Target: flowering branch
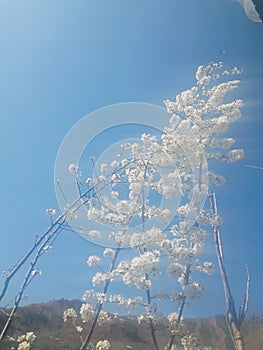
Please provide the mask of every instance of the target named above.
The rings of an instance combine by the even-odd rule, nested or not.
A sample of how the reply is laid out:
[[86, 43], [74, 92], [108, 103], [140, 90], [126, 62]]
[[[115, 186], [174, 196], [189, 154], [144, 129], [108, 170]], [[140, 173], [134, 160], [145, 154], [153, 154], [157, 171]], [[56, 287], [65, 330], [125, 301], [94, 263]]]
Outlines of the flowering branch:
[[[186, 301], [186, 296], [185, 294], [182, 298], [181, 305], [180, 305], [178, 314], [176, 318], [175, 325], [173, 326], [177, 327], [180, 323], [182, 319], [183, 315], [183, 312]], [[172, 332], [170, 339], [167, 346], [165, 350], [171, 350], [176, 336], [176, 332]], [[186, 285], [189, 283], [189, 279], [190, 275], [191, 266], [192, 265], [188, 264], [186, 270], [184, 281], [184, 285]]]
[[[229, 71], [222, 71], [222, 63], [211, 62], [208, 66], [199, 66], [196, 73], [196, 85], [176, 96], [175, 101], [165, 100], [166, 111], [171, 115], [169, 124], [163, 131], [159, 139], [154, 135], [144, 133], [138, 142], [123, 144], [121, 153], [112, 162], [100, 164], [100, 172], [92, 157], [95, 179], [87, 179], [88, 190], [84, 190], [78, 165], [70, 164], [69, 169], [75, 176], [79, 197], [72, 205], [67, 204], [63, 214], [53, 221], [53, 208], [46, 211], [51, 217], [51, 226], [41, 237], [37, 238], [33, 246], [7, 275], [0, 297], [0, 301], [7, 291], [10, 281], [31, 255], [35, 252], [1, 336], [0, 341], [5, 334], [11, 322], [25, 290], [34, 277], [38, 260], [45, 251], [45, 247], [51, 243], [63, 229], [68, 229], [67, 222], [75, 218], [77, 210], [83, 210], [87, 203], [87, 222], [93, 221], [109, 226], [112, 231], [107, 237], [108, 231], [103, 232], [103, 239], [114, 239], [114, 249], [106, 248], [103, 255], [111, 255], [111, 263], [108, 269], [101, 268], [102, 259], [94, 255], [90, 256], [87, 261], [89, 266], [96, 266], [100, 271], [93, 276], [92, 281], [94, 286], [102, 285], [102, 292], [86, 291], [83, 299], [95, 304], [83, 303], [80, 310], [82, 322], [92, 321], [85, 338], [81, 336], [81, 350], [87, 347], [95, 349], [91, 341], [96, 326], [106, 317], [103, 308], [105, 302], [112, 302], [132, 308], [139, 305], [145, 308], [146, 312], [138, 317], [138, 322], [145, 320], [149, 323], [154, 349], [160, 350], [156, 333], [159, 314], [156, 309], [161, 298], [155, 291], [152, 278], [161, 275], [160, 266], [168, 263], [167, 270], [169, 277], [175, 279], [179, 289], [162, 297], [179, 304], [177, 313], [172, 313], [167, 316], [170, 326], [171, 334], [166, 350], [174, 350], [180, 340], [185, 350], [190, 348], [191, 344], [196, 344], [194, 337], [185, 337], [175, 340], [176, 334], [182, 321], [184, 308], [188, 299], [195, 299], [201, 296], [204, 288], [202, 282], [194, 280], [194, 271], [211, 274], [214, 268], [211, 262], [200, 262], [199, 258], [203, 253], [203, 246], [209, 234], [200, 225], [212, 225], [214, 232], [219, 262], [227, 300], [229, 326], [232, 330], [233, 340], [237, 342], [238, 334], [235, 328], [240, 327], [245, 317], [248, 306], [250, 275], [247, 267], [248, 279], [244, 302], [237, 316], [226, 273], [220, 234], [218, 228], [220, 221], [217, 211], [215, 195], [210, 195], [211, 214], [203, 210], [202, 196], [206, 196], [208, 184], [221, 184], [225, 181], [223, 177], [207, 171], [207, 160], [233, 162], [243, 157], [243, 150], [231, 150], [225, 153], [236, 141], [231, 138], [219, 138], [218, 134], [224, 133], [232, 122], [239, 118], [242, 101], [238, 100], [224, 104], [223, 100], [226, 93], [239, 85], [239, 79], [217, 84], [212, 83], [223, 77], [241, 73], [236, 67]], [[120, 295], [108, 295], [108, 290], [111, 282], [119, 279], [127, 286], [135, 286], [140, 294], [134, 298], [125, 298]], [[75, 324], [77, 313], [69, 309], [64, 312], [64, 321], [71, 319], [76, 330], [81, 333], [83, 329]], [[119, 252], [126, 247], [132, 248], [132, 258], [117, 263]], [[111, 344], [106, 340], [100, 340], [96, 346], [96, 350], [109, 349]], [[99, 231], [92, 229], [88, 232], [91, 240], [102, 237]], [[67, 200], [62, 188], [58, 182], [63, 198]], [[153, 302], [153, 297], [156, 293], [157, 303]], [[154, 192], [153, 198], [146, 197]], [[143, 304], [142, 292], [146, 299]], [[241, 346], [236, 350], [245, 350]]]
[[[14, 304], [3, 328], [0, 335], [0, 343], [5, 336], [10, 325], [13, 320], [22, 298], [25, 291], [28, 286], [39, 271], [35, 268], [38, 261], [41, 256], [48, 251], [48, 247], [50, 247], [52, 242], [56, 239], [58, 234], [64, 229], [66, 222], [67, 217], [69, 213], [71, 214], [77, 211], [88, 199], [84, 201], [83, 200], [89, 193], [92, 189], [88, 189], [78, 198], [74, 201], [72, 205], [67, 206], [65, 212], [58, 217], [44, 233], [41, 237], [37, 238], [33, 246], [19, 261], [11, 270], [6, 273], [6, 277], [4, 283], [0, 296], [0, 302], [5, 295], [8, 289], [10, 283], [12, 279], [21, 268], [35, 251], [35, 255], [31, 261], [22, 283], [20, 287], [19, 291], [14, 300]], [[47, 215], [55, 215], [55, 209], [47, 209]]]
[[[92, 324], [89, 331], [81, 345], [80, 350], [84, 350], [86, 346], [90, 343], [91, 339], [97, 323], [104, 303], [102, 302], [98, 302], [97, 305], [96, 309], [97, 309], [93, 319]], [[117, 248], [115, 251], [114, 257], [113, 257], [111, 265], [109, 270], [109, 274], [112, 273], [115, 267], [119, 253], [121, 250], [121, 248]], [[106, 294], [108, 290], [110, 282], [110, 279], [107, 280], [103, 290], [103, 294], [107, 295]]]

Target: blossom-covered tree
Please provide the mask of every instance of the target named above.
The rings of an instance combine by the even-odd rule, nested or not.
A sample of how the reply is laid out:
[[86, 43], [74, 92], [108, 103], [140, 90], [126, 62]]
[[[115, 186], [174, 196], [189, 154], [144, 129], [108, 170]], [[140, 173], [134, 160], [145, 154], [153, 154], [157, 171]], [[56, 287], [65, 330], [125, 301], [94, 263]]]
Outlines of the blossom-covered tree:
[[[205, 259], [203, 249], [211, 226], [218, 239], [218, 228], [221, 221], [212, 199], [211, 210], [206, 204], [206, 198], [214, 185], [223, 185], [225, 181], [223, 177], [210, 170], [210, 165], [217, 161], [231, 163], [243, 157], [243, 150], [231, 149], [235, 142], [233, 138], [220, 136], [227, 132], [229, 125], [240, 117], [240, 110], [243, 104], [241, 100], [226, 102], [225, 97], [228, 92], [238, 87], [240, 80], [229, 80], [230, 77], [241, 73], [238, 69], [224, 70], [221, 62], [213, 62], [208, 65], [198, 67], [196, 74], [196, 83], [192, 88], [177, 95], [174, 101], [168, 100], [163, 101], [170, 116], [170, 121], [159, 134], [142, 134], [140, 140], [124, 142], [113, 160], [96, 162], [92, 159], [94, 176], [84, 181], [77, 164], [69, 164], [69, 171], [75, 176], [80, 195], [73, 204], [66, 203], [64, 211], [57, 219], [53, 219], [55, 213], [53, 209], [47, 209], [46, 213], [51, 219], [50, 228], [41, 236], [36, 238], [34, 245], [19, 262], [11, 270], [7, 272], [0, 299], [5, 295], [11, 280], [20, 268], [32, 257], [25, 277], [1, 335], [0, 340], [5, 336], [26, 288], [34, 276], [38, 274], [37, 263], [40, 257], [49, 250], [58, 235], [63, 229], [74, 226], [74, 220], [80, 211], [86, 210], [87, 224], [90, 228], [88, 235], [89, 240], [102, 245], [108, 242], [101, 256], [92, 255], [87, 258], [88, 267], [95, 270], [92, 280], [93, 287], [84, 293], [80, 314], [82, 322], [90, 324], [88, 332], [84, 334], [83, 327], [77, 323], [77, 312], [71, 308], [64, 312], [64, 322], [71, 321], [81, 339], [81, 349], [110, 350], [111, 344], [105, 338], [94, 344], [92, 339], [95, 327], [102, 325], [113, 317], [106, 311], [105, 306], [109, 303], [121, 308], [125, 307], [130, 315], [135, 315], [139, 323], [143, 322], [149, 325], [154, 350], [162, 350], [158, 338], [158, 331], [165, 318], [169, 325], [170, 335], [164, 350], [174, 350], [181, 347], [185, 350], [202, 349], [193, 335], [184, 334], [183, 323], [184, 307], [189, 301], [201, 297], [204, 289], [201, 274], [212, 274], [214, 265]], [[231, 302], [228, 312], [229, 327], [237, 350], [245, 350], [240, 328], [247, 310], [248, 293], [238, 322]], [[110, 288], [112, 283], [122, 284], [122, 294], [111, 293]], [[162, 303], [169, 301], [174, 309], [167, 315], [162, 312]], [[169, 289], [160, 290], [158, 280], [169, 279]], [[218, 246], [217, 253], [221, 254], [222, 246]], [[75, 228], [81, 233], [82, 227]], [[240, 342], [234, 340], [241, 337]]]
[[[213, 62], [206, 66], [201, 66], [197, 69], [195, 86], [177, 95], [175, 101], [165, 100], [165, 106], [171, 116], [170, 124], [166, 126], [160, 136], [143, 133], [139, 141], [123, 143], [120, 152], [110, 164], [105, 163], [95, 164], [94, 177], [86, 182], [94, 187], [96, 195], [89, 201], [87, 209], [88, 220], [109, 226], [107, 234], [112, 241], [112, 246], [105, 249], [102, 257], [91, 255], [87, 261], [88, 265], [99, 268], [92, 280], [95, 289], [87, 290], [83, 297], [85, 302], [81, 309], [81, 315], [84, 322], [92, 318], [93, 322], [89, 332], [83, 342], [81, 349], [90, 343], [95, 326], [99, 319], [104, 304], [108, 302], [140, 311], [137, 322], [147, 322], [150, 328], [154, 349], [159, 350], [157, 335], [159, 324], [164, 316], [159, 308], [159, 303], [164, 299], [174, 302], [177, 309], [167, 316], [171, 332], [171, 336], [166, 347], [167, 350], [175, 349], [181, 343], [185, 349], [193, 349], [194, 340], [183, 338], [175, 339], [182, 321], [184, 307], [188, 300], [199, 298], [202, 294], [205, 285], [198, 278], [197, 272], [209, 274], [213, 272], [212, 262], [202, 261], [203, 248], [208, 235], [207, 226], [218, 227], [220, 220], [217, 211], [205, 211], [205, 200], [210, 186], [224, 184], [224, 177], [208, 170], [208, 163], [215, 161], [224, 161], [231, 163], [243, 157], [243, 150], [237, 149], [229, 150], [236, 141], [232, 138], [219, 137], [228, 130], [229, 125], [240, 117], [240, 109], [243, 104], [240, 99], [225, 103], [224, 98], [228, 92], [238, 87], [239, 80], [227, 80], [232, 75], [240, 74], [239, 69], [223, 70], [222, 63]], [[129, 299], [123, 295], [112, 295], [108, 292], [110, 283], [120, 281], [125, 286], [135, 286], [138, 294]], [[173, 290], [169, 292], [159, 291], [157, 281], [163, 273], [164, 264], [167, 269], [167, 276], [172, 279]], [[93, 229], [89, 234], [91, 240], [95, 239], [99, 243], [102, 236], [105, 242], [105, 233]], [[119, 261], [120, 254], [127, 246], [133, 250], [133, 257]], [[76, 174], [77, 167], [71, 164], [69, 170]], [[82, 310], [88, 310], [87, 314]]]

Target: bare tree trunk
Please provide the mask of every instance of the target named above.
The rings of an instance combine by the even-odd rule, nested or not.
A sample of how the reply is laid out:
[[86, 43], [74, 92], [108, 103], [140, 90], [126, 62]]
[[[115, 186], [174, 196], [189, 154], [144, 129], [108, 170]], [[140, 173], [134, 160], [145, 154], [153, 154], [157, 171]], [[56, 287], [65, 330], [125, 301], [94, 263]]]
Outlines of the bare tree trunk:
[[[230, 287], [226, 271], [223, 253], [223, 249], [222, 245], [220, 232], [217, 225], [213, 225], [214, 237], [218, 261], [222, 280], [225, 294], [226, 302], [226, 322], [234, 345], [236, 350], [245, 350], [245, 346], [243, 336], [241, 332], [241, 327], [246, 315], [248, 308], [249, 293], [250, 281], [250, 274], [247, 266], [246, 265], [247, 275], [247, 285], [243, 304], [239, 311], [239, 315], [237, 315], [234, 299], [231, 293]], [[211, 210], [212, 214], [218, 215], [216, 197], [215, 193], [209, 191], [209, 195]]]

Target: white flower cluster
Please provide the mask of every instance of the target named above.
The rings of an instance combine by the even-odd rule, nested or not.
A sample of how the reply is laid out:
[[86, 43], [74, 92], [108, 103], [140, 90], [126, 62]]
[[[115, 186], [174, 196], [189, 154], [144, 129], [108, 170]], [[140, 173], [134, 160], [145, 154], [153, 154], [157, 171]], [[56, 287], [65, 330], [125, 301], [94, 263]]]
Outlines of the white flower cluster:
[[104, 257], [109, 256], [113, 257], [115, 255], [115, 251], [113, 249], [109, 248], [105, 248], [104, 253], [103, 251], [103, 255]]
[[222, 222], [222, 221], [219, 215], [217, 215], [211, 214], [203, 210], [201, 210], [197, 218], [197, 222], [204, 225], [208, 225], [219, 226]]
[[184, 284], [183, 291], [184, 295], [189, 299], [196, 299], [201, 297], [203, 293], [204, 289], [204, 286], [202, 282], [200, 281], [198, 282], [189, 283], [185, 285]]
[[102, 292], [96, 292], [92, 289], [90, 290], [86, 290], [84, 294], [82, 299], [86, 302], [97, 302], [101, 304], [103, 304], [106, 300], [106, 294]]
[[89, 238], [93, 240], [99, 240], [101, 237], [101, 233], [97, 230], [93, 230], [89, 231]]
[[171, 313], [167, 316], [167, 317], [169, 324], [169, 326], [171, 334], [177, 334], [182, 331], [182, 328], [184, 324], [183, 321], [183, 317], [182, 315], [175, 312]]
[[174, 170], [174, 171], [170, 173], [167, 175], [163, 176], [157, 184], [157, 186], [158, 192], [163, 194], [165, 198], [170, 199], [176, 198], [177, 197], [181, 194], [183, 194], [183, 188], [181, 182], [182, 182], [181, 175], [178, 171], [179, 170]]
[[94, 349], [99, 350], [110, 350], [111, 348], [111, 343], [107, 340], [101, 340], [103, 341], [99, 341], [96, 345], [96, 348]]
[[157, 304], [155, 303], [151, 303], [151, 304], [146, 306], [146, 312], [144, 316], [144, 320], [147, 322], [149, 322], [149, 321], [155, 325], [156, 327], [160, 326], [161, 323], [162, 325], [163, 320], [163, 316], [162, 312], [158, 311]]
[[95, 344], [91, 342], [89, 342], [89, 344], [87, 346], [86, 350], [110, 350], [111, 348], [111, 343], [107, 340], [101, 340], [99, 341]]
[[75, 321], [77, 319], [77, 315], [76, 311], [72, 308], [68, 308], [70, 309], [65, 310], [63, 314], [63, 318], [64, 322], [66, 322], [70, 320], [71, 321]]
[[211, 350], [213, 349], [209, 346], [201, 346], [198, 341], [195, 335], [186, 335], [181, 338], [181, 345], [182, 345], [184, 350]]
[[91, 304], [85, 303], [83, 303], [80, 309], [80, 315], [83, 322], [87, 322], [92, 319], [95, 313], [95, 309], [94, 308]]
[[183, 277], [184, 279], [185, 274], [185, 270], [186, 270], [184, 265], [177, 263], [173, 263], [169, 265], [167, 271], [169, 276], [177, 280], [182, 280]]
[[98, 256], [92, 255], [90, 256], [89, 256], [87, 260], [87, 264], [90, 266], [98, 266], [102, 264], [102, 261]]
[[111, 319], [110, 315], [109, 314], [109, 313], [104, 310], [102, 310], [99, 315], [98, 319], [98, 323], [100, 326], [107, 322], [109, 322]]
[[195, 225], [186, 230], [180, 224], [179, 226], [175, 225], [176, 226], [172, 226], [171, 231], [174, 237], [173, 239], [167, 239], [162, 242], [162, 246], [164, 250], [169, 257], [174, 263], [171, 264], [168, 269], [168, 272], [171, 277], [178, 279], [181, 284], [184, 278], [185, 268], [182, 264], [194, 264], [196, 257], [202, 255], [204, 243], [208, 237], [208, 233], [197, 225]]
[[161, 229], [153, 227], [149, 230], [143, 232], [137, 233], [132, 234], [130, 240], [130, 244], [132, 248], [136, 248], [138, 247], [140, 248], [144, 246], [150, 246], [154, 247], [155, 246], [159, 247], [162, 242], [166, 237], [166, 236]]
[[24, 335], [22, 335], [17, 338], [17, 342], [19, 343], [18, 348], [18, 350], [28, 350], [30, 349], [33, 342], [35, 341], [36, 337], [33, 332], [28, 332]]
[[119, 294], [117, 295], [110, 295], [108, 299], [109, 302], [118, 304], [118, 305], [127, 307], [131, 307], [133, 308], [137, 306], [142, 305], [142, 297], [139, 296], [134, 298], [125, 298]]
[[143, 253], [139, 256], [134, 257], [131, 261], [123, 261], [118, 265], [117, 269], [116, 269], [122, 278], [123, 282], [127, 285], [134, 285], [139, 289], [146, 290], [152, 287], [152, 281], [146, 276], [154, 275], [154, 273], [157, 273], [157, 266], [160, 260], [160, 251], [155, 250], [151, 252], [147, 252]]
[[130, 246], [130, 236], [124, 233], [126, 232], [123, 231], [118, 231], [110, 233], [109, 238], [114, 240], [117, 245], [121, 247], [124, 246]]
[[50, 209], [46, 209], [46, 215], [50, 216], [54, 216], [56, 214], [56, 210], [54, 209], [48, 208]]
[[206, 261], [201, 265], [197, 265], [196, 264], [195, 269], [197, 269], [197, 270], [209, 275], [213, 273], [214, 271], [214, 266], [212, 262], [208, 262]]
[[[235, 140], [231, 138], [218, 138], [216, 135], [227, 131], [230, 124], [238, 119], [241, 115], [240, 110], [244, 103], [239, 99], [235, 101], [227, 103], [223, 103], [225, 95], [230, 91], [238, 87], [240, 80], [234, 80], [220, 83], [211, 87], [208, 87], [224, 76], [240, 74], [240, 71], [236, 68], [229, 71], [222, 71], [222, 62], [218, 63], [212, 63], [207, 66], [199, 66], [196, 73], [197, 84], [191, 89], [187, 90], [176, 96], [175, 102], [168, 100], [164, 102], [168, 111], [172, 116], [170, 122], [170, 128], [166, 128], [167, 135], [164, 138], [165, 144], [172, 152], [174, 143], [172, 139], [177, 140], [181, 130], [185, 129], [192, 130], [195, 137], [195, 143], [205, 146], [206, 150], [207, 158], [222, 160], [232, 162], [242, 158], [243, 154], [242, 150], [235, 150], [231, 151], [227, 154], [222, 154], [218, 151], [217, 153], [211, 153], [208, 148], [228, 149], [234, 144]], [[173, 149], [178, 152], [178, 145]], [[180, 114], [177, 117], [176, 113]]]
[[171, 327], [172, 325], [173, 327], [179, 323], [180, 322], [178, 321], [182, 321], [182, 317], [181, 320], [179, 318], [179, 314], [174, 312], [175, 313], [170, 313], [167, 317], [167, 318]]
[[68, 171], [73, 174], [78, 178], [79, 176], [80, 178], [82, 174], [81, 171], [79, 169], [79, 167], [73, 163], [71, 163], [68, 167]]
[[197, 224], [194, 225], [189, 228], [181, 223], [182, 224], [171, 226], [171, 232], [174, 238], [167, 239], [162, 242], [162, 247], [170, 261], [167, 270], [168, 275], [172, 278], [178, 281], [181, 286], [182, 294], [176, 292], [171, 294], [167, 293], [162, 293], [161, 298], [180, 302], [182, 295], [188, 299], [195, 299], [201, 297], [203, 292], [204, 287], [202, 283], [198, 281], [198, 282], [192, 280], [192, 271], [195, 270], [203, 273], [210, 274], [213, 272], [213, 264], [209, 262], [200, 263], [198, 258], [203, 252], [203, 246], [208, 237], [208, 232], [203, 229]]
[[76, 173], [78, 170], [78, 166], [72, 163], [68, 166], [68, 168], [69, 172], [74, 173]]
[[119, 202], [119, 204], [115, 208], [113, 212], [112, 204], [111, 206], [108, 201], [105, 197], [101, 198], [101, 202], [99, 203], [99, 207], [90, 206], [87, 213], [88, 219], [91, 220], [97, 221], [110, 226], [117, 227], [125, 228], [129, 226], [130, 217], [136, 207], [132, 204], [128, 205], [128, 202], [124, 201]]
[[106, 286], [104, 285], [108, 282], [106, 281], [113, 281], [117, 276], [114, 275], [114, 273], [106, 273], [98, 272], [93, 276], [92, 281], [93, 285], [96, 286]]

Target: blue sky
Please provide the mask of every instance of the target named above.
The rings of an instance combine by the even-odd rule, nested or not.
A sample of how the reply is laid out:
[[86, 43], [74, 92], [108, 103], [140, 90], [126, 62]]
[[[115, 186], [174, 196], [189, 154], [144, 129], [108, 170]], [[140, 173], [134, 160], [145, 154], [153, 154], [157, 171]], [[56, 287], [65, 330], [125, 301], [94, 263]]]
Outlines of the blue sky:
[[[217, 191], [220, 210], [223, 220], [222, 231], [226, 260], [233, 291], [238, 304], [242, 298], [246, 280], [245, 261], [249, 264], [252, 276], [250, 313], [263, 314], [262, 291], [262, 190], [263, 170], [250, 168], [245, 165], [263, 167], [262, 135], [263, 129], [262, 107], [263, 65], [263, 24], [249, 21], [238, 1], [230, 0], [146, 0], [50, 1], [14, 1], [0, 0], [0, 147], [2, 167], [0, 186], [0, 210], [1, 214], [0, 247], [0, 271], [7, 269], [31, 246], [36, 233], [41, 234], [49, 224], [44, 209], [57, 207], [53, 181], [54, 166], [58, 149], [65, 135], [81, 118], [99, 108], [122, 102], [145, 102], [162, 106], [163, 99], [172, 98], [182, 90], [192, 86], [196, 67], [213, 59], [222, 48], [226, 51], [223, 60], [226, 67], [238, 66], [244, 68], [241, 87], [234, 95], [244, 98], [243, 117], [231, 127], [229, 134], [237, 139], [237, 146], [245, 149], [245, 159], [232, 165], [222, 165], [216, 170], [227, 177], [227, 184]], [[49, 254], [44, 256], [39, 266], [43, 273], [28, 289], [29, 302], [39, 302], [57, 298], [80, 298], [86, 288], [90, 287], [90, 273], [85, 262], [89, 254], [100, 250], [75, 234], [66, 231], [60, 237]], [[223, 291], [217, 270], [208, 280], [205, 298], [195, 301], [187, 313], [196, 316], [212, 315], [225, 312]], [[208, 257], [216, 258], [214, 249], [211, 243], [207, 251]], [[17, 285], [16, 280], [11, 287], [9, 299]]]

